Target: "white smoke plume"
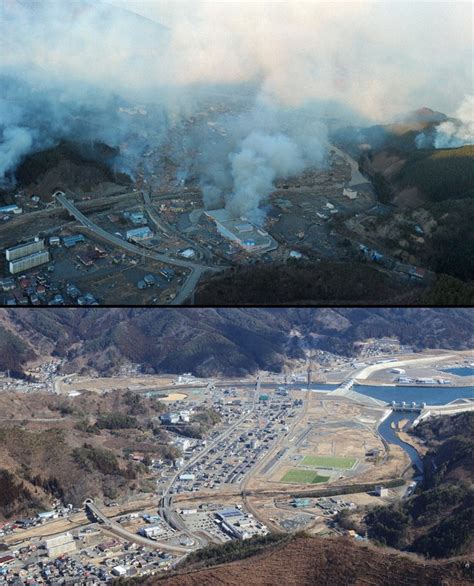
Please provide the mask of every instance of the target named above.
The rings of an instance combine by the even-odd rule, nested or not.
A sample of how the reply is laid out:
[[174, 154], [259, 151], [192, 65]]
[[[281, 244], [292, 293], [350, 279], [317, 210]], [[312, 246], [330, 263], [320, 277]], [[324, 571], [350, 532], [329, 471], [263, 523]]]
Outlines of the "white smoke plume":
[[[267, 196], [276, 178], [325, 162], [326, 131], [321, 119], [337, 116], [350, 121], [380, 122], [424, 104], [449, 113], [456, 107], [455, 96], [466, 94], [472, 81], [470, 44], [472, 39], [470, 5], [462, 2], [320, 2], [234, 2], [106, 0], [0, 0], [0, 172], [11, 176], [24, 153], [56, 144], [60, 139], [97, 140], [118, 147], [128, 144], [114, 164], [131, 173], [149, 147], [160, 148], [168, 135], [201, 109], [210, 96], [243, 100], [241, 111], [224, 114], [220, 122], [225, 132], [213, 143], [201, 128], [191, 129], [189, 140], [193, 149], [175, 144], [173, 153], [181, 168], [179, 175], [198, 174], [207, 206], [226, 205], [234, 211], [258, 215], [258, 207]], [[146, 116], [125, 113], [138, 104], [146, 104]], [[450, 84], [439, 82], [449, 72]]]
[[419, 133], [415, 138], [415, 142], [418, 149], [429, 149], [433, 148], [437, 149], [456, 148], [474, 144], [474, 95], [467, 95], [452, 117], [423, 132]]
[[216, 126], [225, 131], [225, 136], [205, 144], [198, 134], [197, 142], [202, 146], [194, 163], [195, 171], [200, 178], [206, 207], [215, 208], [225, 205], [234, 216], [246, 216], [258, 223], [263, 219], [260, 207], [272, 190], [275, 179], [293, 176], [310, 167], [320, 167], [325, 165], [327, 150], [327, 127], [321, 120], [321, 110], [316, 106], [301, 108], [285, 108], [277, 107], [267, 100], [257, 99], [252, 109], [237, 115], [225, 115], [218, 119]]
[[31, 133], [25, 128], [10, 126], [4, 129], [0, 144], [0, 186], [5, 184], [7, 180], [6, 175], [7, 171], [15, 167], [21, 161], [22, 157], [30, 151], [33, 141]]
[[474, 95], [466, 96], [459, 109], [455, 112], [454, 116], [456, 120], [453, 121], [449, 120], [437, 126], [434, 141], [434, 145], [436, 149], [447, 148], [460, 147], [465, 145], [474, 144]]
[[234, 181], [234, 191], [228, 205], [229, 210], [238, 216], [250, 216], [254, 211], [259, 209], [260, 202], [268, 196], [272, 189], [274, 180], [278, 177], [283, 177], [296, 174], [304, 169], [305, 164], [297, 145], [283, 134], [269, 135], [253, 132], [242, 142], [239, 152], [230, 155], [232, 174]]

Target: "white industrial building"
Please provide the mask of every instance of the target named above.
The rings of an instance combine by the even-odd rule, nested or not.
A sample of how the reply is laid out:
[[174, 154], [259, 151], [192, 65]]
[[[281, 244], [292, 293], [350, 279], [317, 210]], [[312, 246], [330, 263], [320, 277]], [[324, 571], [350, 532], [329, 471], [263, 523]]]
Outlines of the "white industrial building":
[[195, 479], [195, 474], [191, 473], [184, 473], [179, 476], [179, 480], [182, 481], [194, 481]]
[[402, 376], [398, 377], [398, 382], [401, 384], [410, 384], [414, 382], [414, 379], [406, 376]]
[[160, 419], [162, 423], [167, 424], [175, 424], [179, 422], [180, 421], [180, 417], [178, 413], [168, 413], [160, 416]]
[[165, 530], [162, 525], [150, 525], [144, 527], [139, 530], [139, 533], [143, 536], [147, 538], [151, 538], [165, 534]]
[[264, 230], [250, 223], [247, 218], [242, 217], [237, 219], [232, 217], [229, 211], [224, 208], [205, 212], [207, 217], [215, 222], [218, 232], [225, 238], [237, 244], [246, 251], [255, 252], [262, 252], [272, 250], [277, 247], [276, 241]]
[[126, 231], [126, 239], [130, 241], [142, 241], [150, 239], [154, 237], [154, 232], [147, 226], [137, 228]]
[[351, 200], [353, 200], [357, 198], [358, 194], [358, 192], [349, 188], [344, 188], [343, 191], [343, 195], [347, 197]]
[[190, 421], [191, 411], [187, 410], [181, 410], [179, 413], [180, 420], [184, 422], [188, 422]]

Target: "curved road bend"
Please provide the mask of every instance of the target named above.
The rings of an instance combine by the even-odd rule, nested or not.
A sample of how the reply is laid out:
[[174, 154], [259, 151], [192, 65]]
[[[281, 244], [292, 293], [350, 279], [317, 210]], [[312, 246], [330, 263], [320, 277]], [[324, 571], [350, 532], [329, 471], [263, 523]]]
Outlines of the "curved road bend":
[[175, 546], [158, 541], [152, 540], [137, 534], [132, 533], [124, 528], [119, 524], [106, 516], [93, 502], [87, 502], [85, 508], [100, 522], [111, 532], [125, 540], [156, 549], [173, 552], [188, 553], [194, 548], [187, 548], [179, 546]]
[[156, 226], [167, 235], [171, 233], [180, 238], [201, 254], [204, 259], [209, 259], [212, 255], [208, 249], [192, 240], [175, 228], [162, 220], [153, 206], [153, 201], [152, 203], [150, 192], [143, 190], [142, 194], [146, 210], [151, 219]]
[[358, 381], [369, 379], [370, 375], [380, 370], [384, 370], [406, 366], [425, 364], [429, 364], [433, 362], [439, 362], [450, 359], [455, 358], [455, 355], [444, 355], [440, 354], [435, 356], [427, 356], [420, 358], [410, 358], [388, 362], [382, 362], [366, 366], [351, 377]]
[[172, 265], [183, 267], [191, 270], [190, 274], [172, 303], [174, 305], [182, 304], [192, 293], [203, 273], [208, 272], [220, 272], [227, 267], [213, 267], [174, 258], [170, 256], [154, 252], [137, 246], [108, 232], [89, 219], [81, 212], [77, 208], [74, 203], [68, 200], [63, 192], [56, 192], [53, 197], [74, 217], [86, 228], [98, 237], [133, 254], [145, 257]]

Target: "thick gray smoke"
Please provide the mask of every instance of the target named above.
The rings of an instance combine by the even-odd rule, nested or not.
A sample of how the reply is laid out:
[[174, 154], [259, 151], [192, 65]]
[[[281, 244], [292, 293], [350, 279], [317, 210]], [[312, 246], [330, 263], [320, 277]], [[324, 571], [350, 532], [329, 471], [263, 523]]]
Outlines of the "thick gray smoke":
[[276, 108], [265, 100], [258, 99], [250, 111], [238, 115], [224, 116], [216, 122], [216, 128], [223, 133], [218, 141], [207, 143], [201, 139], [197, 141], [202, 147], [195, 161], [196, 173], [200, 176], [205, 205], [209, 208], [225, 205], [234, 216], [245, 216], [258, 223], [262, 218], [261, 205], [273, 189], [275, 180], [296, 175], [309, 167], [320, 167], [325, 164], [327, 149], [327, 127], [321, 120], [321, 106], [314, 105], [304, 108]]
[[273, 135], [264, 134], [259, 132], [253, 132], [241, 143], [238, 153], [232, 153], [230, 157], [232, 174], [234, 181], [234, 190], [227, 205], [231, 212], [239, 216], [250, 216], [253, 211], [258, 209], [261, 201], [268, 196], [272, 189], [274, 180], [279, 177], [290, 176], [302, 171], [306, 165], [297, 144], [288, 137], [280, 133]]
[[117, 169], [132, 174], [150, 143], [159, 145], [166, 132], [167, 112], [164, 103], [166, 96], [151, 105], [150, 120], [131, 108], [139, 99], [150, 98], [151, 86], [144, 86], [140, 80], [153, 57], [167, 42], [167, 30], [134, 14], [99, 2], [52, 0], [2, 0], [0, 26], [0, 186], [6, 188], [14, 186], [14, 170], [26, 154], [54, 146], [64, 139], [86, 143], [103, 142], [114, 147], [122, 146], [121, 153], [114, 162]]
[[3, 130], [2, 142], [0, 145], [0, 182], [4, 181], [7, 171], [16, 167], [21, 160], [31, 149], [33, 142], [32, 134], [25, 128], [13, 126], [9, 126]]
[[[121, 149], [114, 166], [131, 174], [147, 162], [145, 152], [160, 149], [177, 164], [179, 180], [191, 175], [198, 176], [208, 208], [225, 204], [233, 213], [258, 219], [260, 206], [271, 190], [275, 180], [325, 163], [326, 129], [322, 119], [342, 115], [348, 121], [386, 121], [398, 113], [426, 105], [449, 112], [453, 110], [453, 96], [465, 94], [471, 81], [469, 7], [456, 4], [380, 2], [232, 2], [109, 0], [0, 0], [0, 183], [12, 184], [16, 167], [27, 153], [53, 146], [62, 140], [100, 141]], [[223, 108], [210, 127], [207, 122], [189, 127], [186, 122], [214, 103], [237, 105], [239, 96], [243, 99], [237, 107]], [[439, 84], [446, 70], [450, 72], [452, 84]]]
[[474, 144], [474, 95], [470, 95], [465, 97], [462, 103], [455, 113], [453, 118], [445, 121], [439, 124], [432, 130], [428, 132], [419, 134], [415, 139], [417, 147], [421, 149], [426, 148], [434, 148], [438, 149], [455, 148]]

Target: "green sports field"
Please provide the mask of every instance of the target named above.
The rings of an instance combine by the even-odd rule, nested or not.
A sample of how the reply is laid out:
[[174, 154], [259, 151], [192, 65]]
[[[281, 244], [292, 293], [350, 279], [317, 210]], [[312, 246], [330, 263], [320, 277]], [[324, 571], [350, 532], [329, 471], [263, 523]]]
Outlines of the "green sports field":
[[356, 458], [343, 457], [329, 456], [310, 456], [308, 455], [303, 458], [299, 464], [304, 466], [319, 467], [324, 468], [347, 469], [352, 469], [356, 462]]
[[315, 471], [297, 469], [293, 468], [288, 471], [283, 477], [281, 481], [290, 483], [307, 484], [314, 484], [326, 482], [330, 478], [326, 476], [319, 476]]

